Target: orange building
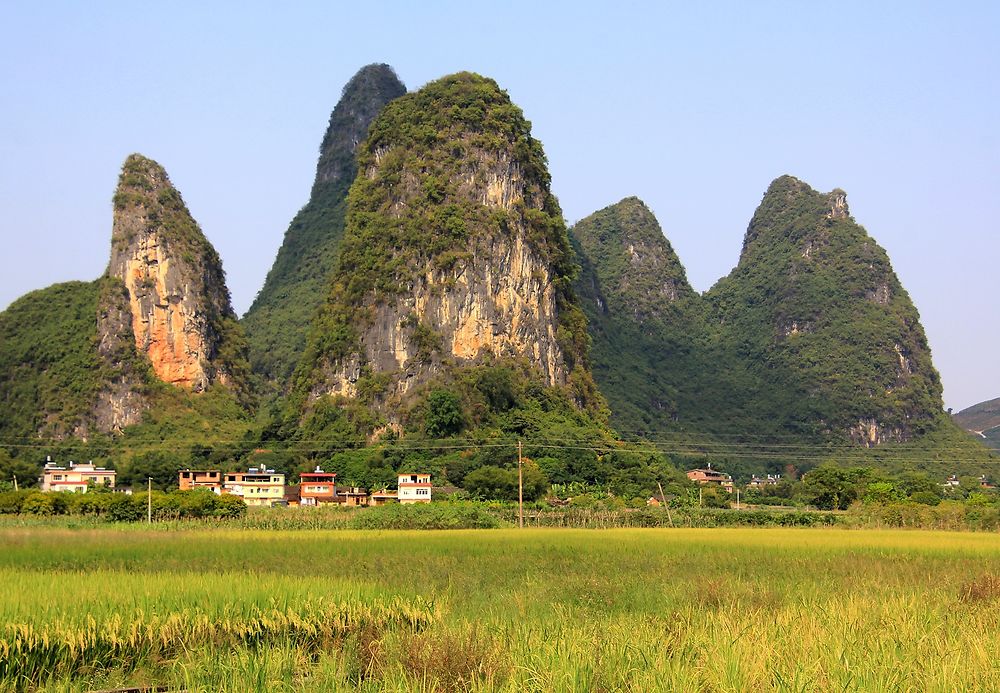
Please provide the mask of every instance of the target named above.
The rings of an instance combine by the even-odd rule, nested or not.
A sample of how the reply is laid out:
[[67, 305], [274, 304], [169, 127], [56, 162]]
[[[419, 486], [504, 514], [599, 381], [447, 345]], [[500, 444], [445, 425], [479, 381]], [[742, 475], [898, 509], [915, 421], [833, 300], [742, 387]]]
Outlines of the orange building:
[[369, 505], [369, 497], [366, 489], [357, 487], [349, 487], [338, 492], [336, 502], [341, 503], [348, 507], [360, 507]]
[[198, 470], [184, 469], [179, 472], [178, 483], [179, 490], [192, 490], [198, 488], [205, 488], [210, 490], [217, 495], [222, 493], [222, 475], [221, 470]]
[[707, 469], [697, 469], [691, 470], [686, 473], [688, 478], [701, 484], [713, 484], [721, 487], [728, 492], [733, 494], [734, 486], [732, 477], [728, 474], [711, 469], [710, 463]]
[[395, 491], [391, 491], [384, 489], [381, 491], [372, 493], [369, 498], [370, 505], [375, 506], [379, 506], [399, 501], [398, 493]]
[[315, 506], [321, 503], [329, 503], [336, 502], [336, 474], [324, 472], [318, 465], [313, 472], [300, 474], [300, 484], [299, 488], [300, 504], [304, 506]]

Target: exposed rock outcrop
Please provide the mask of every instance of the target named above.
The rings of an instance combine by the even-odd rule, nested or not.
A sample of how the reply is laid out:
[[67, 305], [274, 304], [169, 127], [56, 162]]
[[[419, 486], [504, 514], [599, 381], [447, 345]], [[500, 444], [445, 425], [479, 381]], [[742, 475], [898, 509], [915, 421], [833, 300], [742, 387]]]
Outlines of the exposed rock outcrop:
[[97, 353], [107, 375], [101, 385], [94, 408], [94, 427], [101, 432], [120, 432], [124, 427], [138, 423], [149, 404], [146, 387], [149, 376], [149, 364], [137, 354], [129, 292], [120, 280], [106, 276], [100, 282], [97, 316]]
[[340, 99], [330, 116], [329, 126], [323, 139], [310, 199], [291, 222], [263, 286], [242, 321], [250, 346], [250, 357], [253, 370], [278, 389], [283, 388], [304, 350], [308, 328], [327, 295], [331, 273], [335, 265], [344, 228], [347, 194], [356, 173], [356, 149], [366, 138], [372, 121], [390, 101], [406, 93], [405, 87], [388, 65], [374, 63], [359, 70], [344, 88]]
[[242, 340], [226, 287], [220, 259], [189, 213], [179, 193], [172, 185], [162, 166], [135, 153], [126, 159], [114, 200], [114, 217], [111, 254], [108, 275], [123, 282], [127, 292], [132, 331], [137, 349], [148, 357], [156, 377], [165, 382], [198, 392], [215, 382], [233, 384], [233, 378], [240, 369], [237, 359], [224, 358], [222, 354], [239, 355]]
[[492, 80], [466, 73], [447, 77], [390, 103], [372, 126], [370, 137], [359, 155], [359, 175], [352, 189], [348, 223], [331, 299], [313, 333], [309, 393], [313, 398], [327, 394], [357, 396], [360, 379], [369, 373], [388, 374], [381, 401], [393, 401], [455, 366], [509, 357], [529, 360], [546, 385], [566, 385], [575, 369], [587, 377], [584, 323], [569, 286], [572, 256], [559, 208], [551, 193], [543, 154], [521, 113]]

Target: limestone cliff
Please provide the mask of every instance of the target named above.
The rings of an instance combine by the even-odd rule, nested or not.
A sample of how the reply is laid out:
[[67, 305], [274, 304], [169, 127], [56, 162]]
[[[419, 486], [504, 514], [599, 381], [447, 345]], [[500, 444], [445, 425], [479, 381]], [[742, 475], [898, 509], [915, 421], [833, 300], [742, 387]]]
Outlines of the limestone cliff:
[[312, 399], [327, 394], [353, 397], [371, 386], [369, 376], [378, 376], [381, 403], [398, 402], [403, 395], [456, 367], [504, 358], [528, 360], [546, 386], [573, 385], [582, 404], [589, 394], [584, 317], [576, 306], [569, 282], [575, 266], [558, 205], [550, 191], [544, 155], [520, 111], [493, 81], [467, 72], [441, 79], [390, 103], [372, 125], [370, 135], [359, 154], [359, 174], [351, 190], [347, 226], [330, 300], [316, 324], [299, 377]]
[[355, 152], [357, 148], [366, 138], [370, 124], [389, 101], [406, 93], [405, 88], [388, 65], [374, 64], [362, 68], [348, 83], [330, 117], [328, 128], [322, 142], [314, 183], [309, 201], [295, 216], [288, 228], [276, 258], [263, 286], [242, 321], [250, 347], [250, 357], [253, 370], [279, 389], [283, 388], [304, 350], [309, 325], [326, 297], [330, 275], [335, 264], [344, 227], [348, 191], [356, 172]]
[[149, 404], [147, 385], [150, 379], [149, 364], [137, 354], [129, 293], [123, 282], [114, 278], [106, 277], [99, 280], [100, 290], [97, 302], [97, 331], [96, 350], [105, 374], [100, 384], [93, 410], [94, 427], [101, 432], [119, 432], [127, 426], [139, 423]]
[[[148, 357], [156, 377], [165, 382], [197, 392], [202, 391], [214, 382], [240, 387], [244, 385], [241, 363], [242, 339], [226, 286], [220, 259], [189, 213], [180, 195], [170, 182], [164, 169], [153, 161], [134, 153], [125, 161], [115, 196], [111, 254], [107, 275], [122, 282], [127, 293], [132, 331], [137, 349]], [[108, 319], [115, 323], [120, 312], [111, 310]]]
[[851, 218], [844, 191], [821, 194], [795, 178], [784, 176], [772, 182], [748, 228], [738, 266], [709, 292], [710, 323], [714, 325], [720, 363], [732, 363], [734, 355], [740, 357], [744, 391], [742, 407], [756, 407], [765, 420], [780, 422], [788, 429], [845, 436], [866, 448], [891, 441], [907, 441], [941, 420], [941, 385], [916, 310], [894, 272], [885, 251]]

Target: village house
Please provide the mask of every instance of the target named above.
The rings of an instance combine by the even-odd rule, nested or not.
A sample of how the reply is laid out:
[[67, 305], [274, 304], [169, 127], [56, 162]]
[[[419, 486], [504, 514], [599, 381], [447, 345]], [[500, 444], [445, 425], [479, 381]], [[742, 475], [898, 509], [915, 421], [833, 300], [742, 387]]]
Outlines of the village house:
[[321, 503], [329, 503], [336, 502], [336, 474], [324, 472], [318, 465], [314, 471], [300, 474], [299, 503], [303, 506], [315, 506]]
[[347, 507], [363, 507], [369, 505], [369, 496], [366, 489], [358, 487], [350, 487], [344, 489], [337, 494], [335, 502], [340, 503]]
[[775, 475], [768, 474], [765, 478], [758, 477], [757, 475], [752, 475], [751, 481], [748, 483], [747, 487], [751, 489], [760, 489], [769, 486], [776, 486], [779, 482], [781, 478], [781, 474]]
[[268, 469], [263, 464], [258, 467], [251, 468], [246, 472], [227, 473], [225, 476], [223, 492], [241, 497], [248, 506], [268, 506], [285, 504], [285, 479], [284, 474], [276, 473], [274, 469]]
[[398, 493], [395, 491], [390, 491], [384, 487], [382, 491], [372, 493], [369, 498], [369, 504], [372, 506], [380, 506], [399, 501]]
[[59, 466], [51, 462], [51, 458], [47, 458], [40, 481], [40, 487], [42, 492], [55, 492], [66, 491], [86, 493], [89, 487], [93, 486], [104, 487], [114, 489], [116, 480], [116, 472], [102, 467], [96, 467], [92, 461], [85, 464], [76, 464], [70, 460], [68, 468]]
[[398, 501], [402, 504], [427, 503], [431, 503], [431, 475], [428, 473], [417, 473], [413, 474], [398, 474]]
[[734, 489], [732, 478], [729, 474], [713, 470], [710, 463], [706, 469], [697, 469], [691, 470], [686, 473], [688, 478], [693, 481], [706, 485], [718, 485], [729, 493], [733, 493]]
[[197, 470], [185, 469], [179, 471], [178, 478], [178, 486], [179, 490], [192, 490], [200, 488], [204, 488], [209, 490], [218, 495], [222, 493], [222, 475], [221, 470]]

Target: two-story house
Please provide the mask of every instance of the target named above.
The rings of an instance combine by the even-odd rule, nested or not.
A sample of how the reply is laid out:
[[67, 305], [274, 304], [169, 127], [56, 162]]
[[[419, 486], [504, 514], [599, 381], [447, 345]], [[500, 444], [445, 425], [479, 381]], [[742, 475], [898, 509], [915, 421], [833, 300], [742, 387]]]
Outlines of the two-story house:
[[213, 492], [218, 495], [222, 493], [222, 474], [220, 470], [198, 470], [184, 469], [179, 472], [178, 477], [178, 486], [179, 490], [191, 490], [199, 488], [205, 488]]
[[398, 501], [402, 504], [427, 503], [431, 502], [431, 475], [428, 473], [418, 473], [410, 474], [398, 474]]

